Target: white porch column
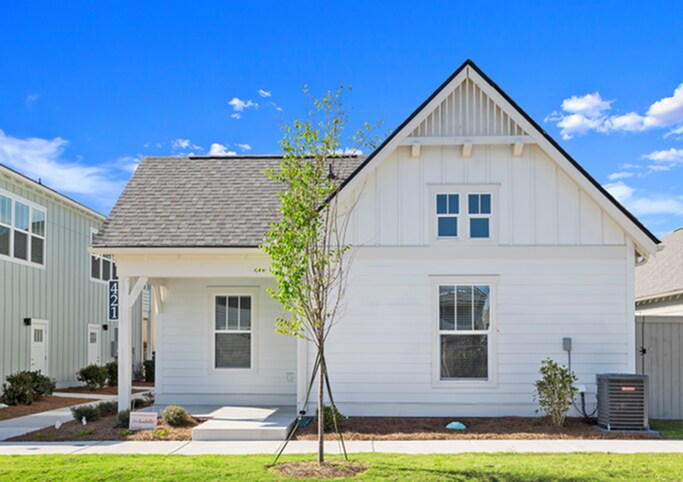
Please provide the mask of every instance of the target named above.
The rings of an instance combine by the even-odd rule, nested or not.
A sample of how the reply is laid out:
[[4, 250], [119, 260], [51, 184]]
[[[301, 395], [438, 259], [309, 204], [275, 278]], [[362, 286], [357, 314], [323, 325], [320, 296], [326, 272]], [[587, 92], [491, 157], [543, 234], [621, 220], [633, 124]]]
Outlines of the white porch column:
[[118, 353], [118, 412], [130, 409], [131, 402], [132, 380], [132, 304], [130, 301], [130, 278], [126, 277], [119, 277], [119, 330]]

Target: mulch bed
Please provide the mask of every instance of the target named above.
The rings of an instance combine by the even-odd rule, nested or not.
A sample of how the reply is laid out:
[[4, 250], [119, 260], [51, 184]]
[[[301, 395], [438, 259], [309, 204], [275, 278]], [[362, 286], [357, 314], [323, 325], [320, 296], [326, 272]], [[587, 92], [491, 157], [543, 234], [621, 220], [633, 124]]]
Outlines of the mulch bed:
[[[394, 440], [505, 439], [645, 439], [660, 438], [655, 435], [635, 432], [602, 432], [580, 418], [567, 418], [564, 427], [560, 429], [555, 428], [546, 417], [445, 418], [363, 417], [350, 417], [342, 422], [341, 429], [344, 440]], [[316, 424], [312, 423], [306, 427], [297, 431], [294, 440], [317, 440]], [[463, 430], [446, 429], [446, 425], [453, 421], [462, 422], [467, 428]], [[338, 439], [336, 433], [328, 433], [325, 437], [332, 440]]]
[[368, 468], [366, 465], [358, 462], [352, 462], [336, 461], [334, 462], [326, 462], [320, 465], [316, 462], [294, 462], [279, 464], [273, 467], [272, 470], [288, 477], [306, 479], [331, 479], [345, 477], [343, 478], [353, 477], [365, 472]]
[[[118, 387], [109, 387], [109, 386], [92, 390], [85, 386], [77, 386], [75, 387], [71, 387], [59, 389], [56, 389], [55, 392], [68, 393], [81, 393], [85, 394], [108, 395], [118, 395]], [[133, 389], [131, 393], [138, 393], [146, 391], [141, 389]]]
[[192, 439], [191, 430], [205, 420], [190, 417], [185, 424], [179, 427], [172, 427], [164, 424], [163, 420], [159, 419], [157, 423], [157, 430], [153, 431], [149, 430], [131, 432], [125, 429], [116, 427], [116, 415], [101, 418], [84, 426], [81, 422], [72, 421], [65, 423], [58, 429], [51, 427], [32, 432], [9, 439], [11, 441], [33, 442], [38, 441], [103, 441], [120, 440], [143, 441], [187, 441]]
[[34, 402], [30, 405], [11, 405], [6, 408], [0, 409], [0, 421], [47, 411], [93, 401], [91, 399], [77, 398], [70, 398], [54, 396], [46, 396]]

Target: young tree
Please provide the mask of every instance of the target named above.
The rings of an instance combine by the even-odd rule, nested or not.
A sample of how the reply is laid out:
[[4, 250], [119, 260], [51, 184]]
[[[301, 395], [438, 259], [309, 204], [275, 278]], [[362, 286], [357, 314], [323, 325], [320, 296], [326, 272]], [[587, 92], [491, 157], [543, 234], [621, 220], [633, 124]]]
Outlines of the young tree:
[[270, 257], [270, 271], [276, 281], [276, 288], [269, 290], [272, 297], [280, 303], [288, 315], [277, 319], [277, 329], [279, 333], [305, 339], [313, 343], [318, 350], [311, 381], [318, 376], [318, 463], [324, 463], [323, 440], [324, 388], [327, 384], [330, 401], [334, 405], [327, 377], [325, 357], [325, 343], [342, 307], [350, 259], [349, 246], [344, 237], [354, 202], [341, 209], [336, 194], [340, 182], [337, 173], [346, 158], [360, 147], [372, 147], [373, 143], [369, 138], [373, 128], [367, 123], [347, 140], [355, 147], [343, 150], [344, 133], [348, 118], [343, 105], [343, 94], [347, 89], [340, 87], [319, 99], [313, 99], [305, 87], [304, 92], [311, 101], [305, 120], [296, 120], [290, 125], [284, 125], [281, 143], [283, 158], [278, 169], [269, 170], [266, 174], [284, 188], [279, 194], [280, 206], [277, 220], [272, 223], [262, 248]]

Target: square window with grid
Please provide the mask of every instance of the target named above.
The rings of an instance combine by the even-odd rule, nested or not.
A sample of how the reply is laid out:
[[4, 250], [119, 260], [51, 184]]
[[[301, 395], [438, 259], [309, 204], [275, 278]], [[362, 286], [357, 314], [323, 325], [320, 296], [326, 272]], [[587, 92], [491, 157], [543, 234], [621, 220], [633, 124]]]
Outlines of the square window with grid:
[[473, 239], [489, 239], [491, 236], [490, 230], [491, 216], [492, 211], [491, 204], [491, 193], [473, 193], [468, 195], [469, 236]]
[[11, 196], [0, 193], [0, 254], [18, 260], [38, 265], [45, 266], [46, 211], [41, 207], [37, 207], [28, 202], [24, 202]]
[[437, 237], [442, 238], [458, 238], [458, 222], [460, 211], [460, 198], [459, 194], [454, 194], [436, 194], [436, 201], [437, 231]]

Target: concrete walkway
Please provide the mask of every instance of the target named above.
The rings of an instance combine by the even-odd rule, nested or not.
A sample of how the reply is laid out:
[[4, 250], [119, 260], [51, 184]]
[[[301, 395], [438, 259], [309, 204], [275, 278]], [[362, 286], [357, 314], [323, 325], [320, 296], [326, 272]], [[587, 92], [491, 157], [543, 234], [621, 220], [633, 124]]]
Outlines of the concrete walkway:
[[[390, 453], [423, 454], [435, 453], [452, 454], [475, 452], [526, 452], [549, 453], [594, 452], [626, 453], [683, 453], [683, 440], [501, 440], [450, 440], [446, 441], [363, 441], [347, 442], [346, 446], [349, 453]], [[268, 441], [241, 441], [219, 442], [191, 441], [181, 442], [166, 441], [156, 442], [112, 441], [110, 442], [54, 442], [38, 443], [0, 442], [0, 455], [73, 454], [156, 454], [164, 455], [253, 454], [274, 454], [280, 446], [280, 442]], [[315, 453], [317, 448], [316, 441], [294, 441], [289, 444], [285, 453], [292, 454]], [[340, 452], [338, 442], [326, 442], [326, 451], [331, 454]]]

